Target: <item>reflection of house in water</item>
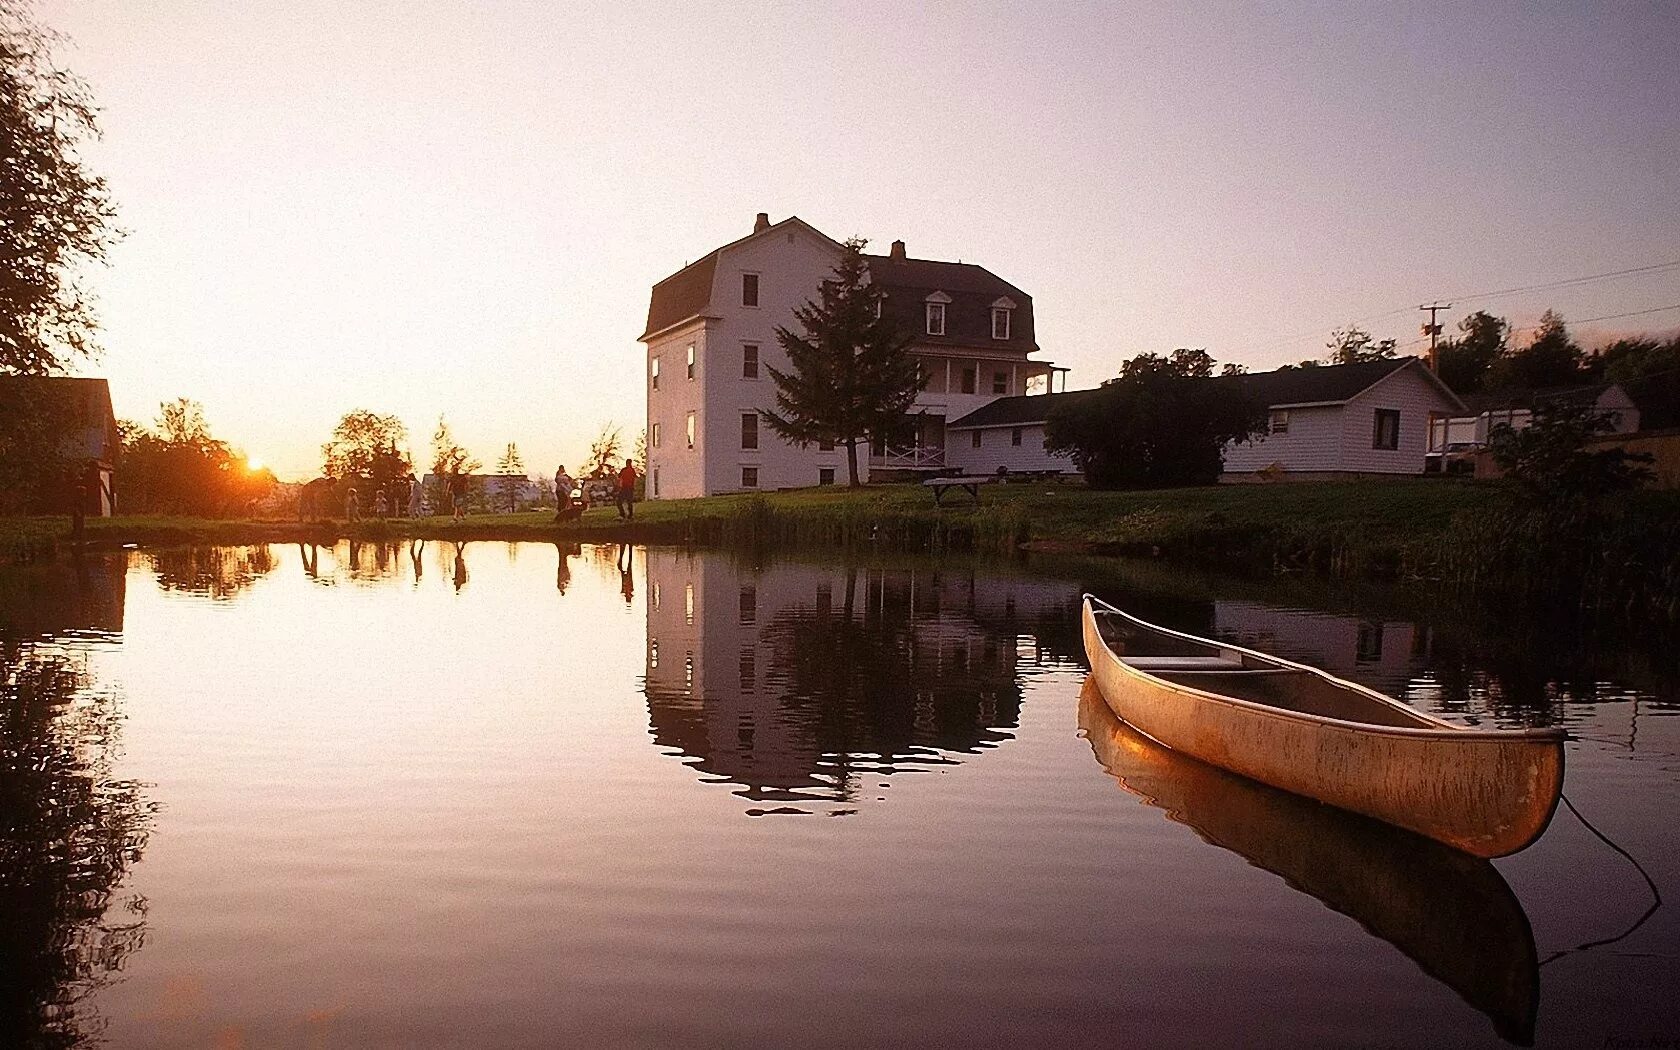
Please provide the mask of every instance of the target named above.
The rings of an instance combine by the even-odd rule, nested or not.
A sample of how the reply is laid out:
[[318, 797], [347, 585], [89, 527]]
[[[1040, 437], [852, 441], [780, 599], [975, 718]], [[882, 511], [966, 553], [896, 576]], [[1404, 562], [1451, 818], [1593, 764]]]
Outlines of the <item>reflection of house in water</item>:
[[783, 564], [750, 569], [724, 557], [655, 549], [647, 552], [647, 694], [654, 741], [689, 756], [695, 769], [742, 787], [741, 795], [757, 800], [853, 799], [863, 776], [944, 763], [1010, 739], [1020, 713], [1022, 671], [1038, 660], [1036, 642], [1018, 625], [1077, 614], [1077, 588], [1044, 580], [976, 577], [971, 571], [933, 571]]
[[33, 564], [0, 568], [0, 636], [20, 639], [85, 634], [120, 634], [124, 620], [127, 555], [121, 552], [91, 554]]
[[1404, 696], [1410, 682], [1427, 667], [1430, 639], [1427, 627], [1409, 622], [1367, 620], [1354, 616], [1314, 612], [1237, 600], [1215, 601], [1215, 635], [1224, 641], [1317, 666], [1333, 674], [1397, 696]]

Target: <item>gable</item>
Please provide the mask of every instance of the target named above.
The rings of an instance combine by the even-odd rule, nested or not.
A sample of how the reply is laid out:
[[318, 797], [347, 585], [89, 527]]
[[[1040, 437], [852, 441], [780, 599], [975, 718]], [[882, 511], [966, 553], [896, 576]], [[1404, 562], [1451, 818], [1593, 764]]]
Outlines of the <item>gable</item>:
[[657, 283], [653, 287], [644, 331], [638, 338], [643, 342], [660, 332], [706, 313], [711, 309], [713, 291], [719, 260], [726, 254], [751, 242], [776, 235], [800, 232], [837, 252], [840, 245], [795, 215], [780, 222], [720, 247]]

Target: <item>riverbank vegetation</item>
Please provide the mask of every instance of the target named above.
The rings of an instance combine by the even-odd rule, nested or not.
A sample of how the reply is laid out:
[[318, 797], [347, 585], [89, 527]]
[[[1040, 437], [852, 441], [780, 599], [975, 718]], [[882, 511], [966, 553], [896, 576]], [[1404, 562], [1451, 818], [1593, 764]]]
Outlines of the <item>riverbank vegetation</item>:
[[[982, 486], [979, 504], [936, 507], [928, 490], [916, 485], [837, 487], [638, 504], [634, 522], [621, 521], [611, 507], [592, 508], [578, 522], [556, 525], [550, 512], [361, 521], [249, 521], [139, 516], [88, 520], [84, 540], [95, 546], [301, 542], [418, 537], [442, 539], [663, 543], [757, 547], [869, 547], [886, 550], [1010, 554], [1023, 550], [1139, 555], [1257, 572], [1435, 581], [1456, 590], [1525, 594], [1578, 592], [1581, 603], [1636, 614], [1680, 619], [1680, 492], [1632, 491], [1599, 501], [1594, 513], [1561, 530], [1548, 509], [1523, 498], [1516, 486], [1445, 479], [1394, 479], [1335, 483], [1198, 487], [1147, 491], [1096, 491], [1074, 484], [997, 484]], [[70, 545], [70, 519], [0, 519], [0, 560], [39, 557]]]

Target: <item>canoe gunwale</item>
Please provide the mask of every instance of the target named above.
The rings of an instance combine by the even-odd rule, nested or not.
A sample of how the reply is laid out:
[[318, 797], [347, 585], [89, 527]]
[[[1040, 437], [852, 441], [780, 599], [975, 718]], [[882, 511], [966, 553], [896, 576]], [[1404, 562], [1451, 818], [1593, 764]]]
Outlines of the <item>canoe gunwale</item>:
[[[1453, 724], [1364, 686], [1337, 677], [1321, 669], [1240, 646], [1150, 624], [1088, 593], [1082, 596], [1088, 612], [1094, 617], [1098, 611], [1125, 619], [1145, 629], [1184, 640], [1229, 650], [1295, 671], [1313, 674], [1336, 686], [1433, 724], [1419, 727], [1399, 727], [1312, 714], [1252, 701], [1179, 683], [1131, 665], [1102, 638], [1105, 654], [1128, 674], [1146, 681], [1151, 687], [1183, 694], [1201, 702], [1211, 702], [1254, 715], [1293, 721], [1336, 732], [1470, 743], [1490, 740], [1509, 741], [1553, 742], [1568, 739], [1562, 728], [1476, 729]], [[1208, 679], [1217, 679], [1217, 674], [1207, 674]]]

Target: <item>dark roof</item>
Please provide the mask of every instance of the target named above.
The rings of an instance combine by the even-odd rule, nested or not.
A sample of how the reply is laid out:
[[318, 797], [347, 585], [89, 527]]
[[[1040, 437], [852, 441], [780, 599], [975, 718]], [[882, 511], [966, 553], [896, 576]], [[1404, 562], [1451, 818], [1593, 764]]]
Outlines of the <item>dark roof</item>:
[[1020, 395], [999, 398], [945, 425], [947, 430], [956, 429], [1029, 425], [1043, 423], [1056, 406], [1090, 396], [1096, 391], [1079, 390], [1052, 394]]
[[96, 458], [108, 458], [114, 454], [118, 440], [108, 381], [102, 378], [20, 375], [0, 375], [0, 408], [15, 412], [20, 404], [27, 405], [30, 394], [39, 391], [54, 397], [66, 397], [82, 431], [73, 438], [82, 443], [82, 451]]
[[1353, 364], [1287, 368], [1259, 373], [1243, 373], [1236, 376], [1218, 377], [1219, 381], [1236, 383], [1257, 400], [1269, 406], [1345, 402], [1394, 372], [1419, 359], [1413, 356]]
[[641, 338], [645, 339], [652, 334], [702, 313], [708, 307], [717, 260], [722, 249], [717, 249], [654, 285], [651, 295], [646, 327]]
[[[1275, 371], [1215, 377], [1214, 382], [1238, 384], [1256, 400], [1268, 406], [1345, 402], [1394, 372], [1418, 360], [1414, 356], [1359, 364], [1280, 369]], [[947, 424], [947, 429], [1023, 425], [1043, 422], [1053, 408], [1065, 398], [1076, 398], [1093, 392], [1086, 390], [1047, 395], [1033, 395], [1002, 398]]]
[[[876, 255], [866, 255], [872, 281], [885, 290], [883, 313], [913, 335], [917, 345], [992, 348], [1031, 352], [1035, 349], [1032, 298], [1023, 291], [979, 265]], [[939, 336], [926, 335], [925, 299], [935, 292], [944, 292], [951, 300], [946, 309], [945, 335]], [[1005, 296], [1017, 304], [1010, 322], [1010, 339], [992, 339], [992, 303]]]
[[1470, 415], [1479, 415], [1484, 412], [1517, 409], [1533, 409], [1536, 405], [1548, 403], [1594, 403], [1608, 390], [1621, 385], [1612, 381], [1594, 384], [1544, 388], [1511, 388], [1495, 391], [1487, 391], [1466, 395], [1462, 398]]

